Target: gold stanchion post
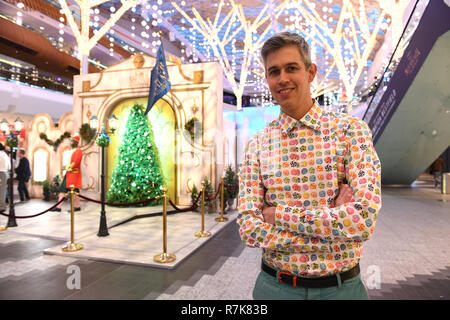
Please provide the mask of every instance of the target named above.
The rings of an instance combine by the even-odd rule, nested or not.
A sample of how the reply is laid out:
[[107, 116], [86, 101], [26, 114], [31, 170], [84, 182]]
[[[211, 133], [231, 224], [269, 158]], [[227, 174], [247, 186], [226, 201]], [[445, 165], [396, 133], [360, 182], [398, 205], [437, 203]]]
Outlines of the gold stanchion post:
[[223, 216], [224, 210], [224, 178], [222, 175], [221, 180], [221, 216], [215, 219], [215, 221], [220, 222], [224, 222], [228, 221], [228, 218], [224, 218]]
[[176, 256], [173, 254], [168, 254], [167, 251], [167, 200], [168, 196], [167, 193], [168, 189], [166, 188], [162, 188], [163, 194], [163, 253], [158, 255], [154, 256], [154, 261], [160, 263], [168, 263], [172, 262], [176, 260]]
[[83, 249], [83, 245], [74, 243], [74, 200], [75, 194], [77, 194], [74, 190], [74, 186], [72, 185], [70, 186], [70, 190], [68, 193], [70, 194], [71, 202], [71, 240], [63, 249], [62, 247], [62, 251], [67, 252], [72, 252], [77, 251]]
[[211, 233], [204, 230], [204, 225], [205, 207], [205, 184], [203, 180], [202, 182], [202, 186], [201, 190], [202, 198], [201, 196], [202, 201], [201, 208], [202, 218], [201, 222], [202, 221], [201, 231], [195, 233], [194, 235], [197, 237], [207, 237], [211, 236]]

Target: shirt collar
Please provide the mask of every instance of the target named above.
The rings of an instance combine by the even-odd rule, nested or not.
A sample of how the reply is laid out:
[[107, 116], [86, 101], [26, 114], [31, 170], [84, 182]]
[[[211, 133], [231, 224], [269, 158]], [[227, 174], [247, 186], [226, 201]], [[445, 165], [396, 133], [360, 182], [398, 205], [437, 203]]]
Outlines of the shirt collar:
[[323, 110], [315, 103], [311, 108], [301, 119], [297, 121], [297, 120], [289, 116], [283, 112], [280, 112], [279, 120], [279, 124], [281, 128], [281, 133], [286, 135], [298, 124], [302, 124], [311, 128], [315, 130], [320, 131], [321, 125], [321, 118], [323, 114]]

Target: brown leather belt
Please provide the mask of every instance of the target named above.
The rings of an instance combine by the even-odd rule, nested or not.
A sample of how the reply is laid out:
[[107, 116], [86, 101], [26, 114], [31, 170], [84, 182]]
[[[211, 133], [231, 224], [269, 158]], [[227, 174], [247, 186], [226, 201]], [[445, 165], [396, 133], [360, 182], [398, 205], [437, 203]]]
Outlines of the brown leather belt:
[[[276, 278], [278, 277], [279, 282], [291, 285], [295, 287], [318, 288], [325, 288], [334, 286], [338, 286], [338, 280], [337, 275], [313, 278], [305, 278], [293, 275], [288, 272], [279, 271], [267, 265], [266, 263], [262, 262], [261, 269], [268, 274]], [[342, 284], [345, 281], [355, 277], [360, 274], [359, 263], [356, 266], [349, 270], [339, 274]]]

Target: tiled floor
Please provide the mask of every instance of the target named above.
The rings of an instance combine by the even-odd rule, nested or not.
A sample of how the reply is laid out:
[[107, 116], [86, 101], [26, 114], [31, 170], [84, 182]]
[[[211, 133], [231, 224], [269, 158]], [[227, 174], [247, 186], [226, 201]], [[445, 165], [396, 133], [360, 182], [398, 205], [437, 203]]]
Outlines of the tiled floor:
[[[218, 299], [222, 300], [251, 299], [251, 292], [259, 270], [260, 250], [244, 247], [240, 242], [237, 225], [231, 222], [199, 249], [172, 270], [59, 256], [43, 255], [43, 249], [64, 245], [65, 241], [57, 236], [51, 239], [17, 233], [13, 228], [0, 233], [0, 299]], [[361, 262], [361, 275], [372, 299], [450, 299], [450, 231], [450, 195], [442, 195], [433, 187], [429, 176], [423, 176], [419, 187], [400, 189], [383, 188], [383, 207], [373, 236], [365, 245], [365, 252]], [[17, 214], [30, 214], [48, 207], [48, 203], [36, 200], [32, 203], [17, 205]], [[70, 289], [70, 266], [79, 266], [81, 278], [80, 289]], [[24, 226], [34, 222], [17, 219], [19, 226]], [[0, 224], [6, 224], [6, 218], [0, 217]], [[33, 218], [44, 222], [48, 217]], [[380, 282], [375, 282], [378, 275]]]
[[[163, 219], [162, 215], [149, 217], [135, 216], [140, 218], [119, 225], [109, 229], [109, 237], [97, 237], [99, 212], [92, 211], [77, 214], [78, 222], [77, 226], [84, 231], [85, 236], [80, 236], [74, 241], [83, 245], [83, 249], [75, 252], [62, 252], [60, 244], [44, 250], [48, 254], [100, 261], [113, 262], [172, 269], [211, 239], [207, 237], [195, 237], [195, 233], [201, 230], [201, 215], [197, 212], [186, 212], [167, 215], [167, 237], [166, 241], [167, 253], [177, 256], [175, 261], [167, 263], [155, 262], [153, 258], [163, 252]], [[228, 213], [229, 222], [218, 222], [214, 219], [218, 217], [218, 213], [205, 214], [204, 230], [210, 233], [212, 238], [237, 217], [237, 211]], [[51, 224], [63, 224], [63, 217], [59, 216], [45, 222]], [[44, 229], [43, 223], [34, 224], [34, 234], [39, 233], [35, 229]], [[91, 215], [96, 218], [88, 219], [83, 219], [82, 216]], [[65, 224], [69, 225], [68, 217]], [[116, 209], [116, 216], [120, 213]]]

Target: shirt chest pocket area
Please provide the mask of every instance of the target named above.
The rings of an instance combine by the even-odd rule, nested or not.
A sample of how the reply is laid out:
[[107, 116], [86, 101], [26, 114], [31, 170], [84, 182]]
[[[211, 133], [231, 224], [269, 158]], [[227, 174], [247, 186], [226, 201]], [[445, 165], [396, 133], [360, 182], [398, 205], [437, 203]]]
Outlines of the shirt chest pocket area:
[[273, 185], [274, 185], [275, 181], [276, 178], [281, 177], [281, 171], [276, 169], [276, 163], [275, 159], [263, 159], [265, 160], [261, 160], [261, 174], [263, 181], [265, 187], [268, 188]]
[[263, 144], [259, 159], [260, 163], [260, 170], [264, 185], [267, 188], [274, 185], [276, 178], [280, 178], [282, 173], [281, 168], [281, 159], [280, 155], [277, 155], [275, 145]]
[[344, 160], [347, 154], [347, 145], [345, 140], [342, 134], [340, 135], [332, 130], [330, 142], [330, 152], [332, 156], [333, 169], [337, 171], [337, 177], [339, 182], [342, 182], [345, 177], [345, 169]]

